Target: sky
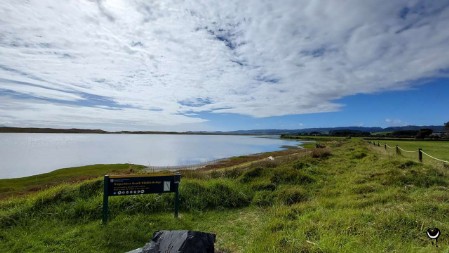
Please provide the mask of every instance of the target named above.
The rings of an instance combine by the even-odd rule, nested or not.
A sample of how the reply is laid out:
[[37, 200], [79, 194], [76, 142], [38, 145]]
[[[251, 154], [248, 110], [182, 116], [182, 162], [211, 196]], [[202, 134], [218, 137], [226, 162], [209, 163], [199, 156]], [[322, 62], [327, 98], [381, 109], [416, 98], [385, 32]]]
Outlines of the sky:
[[264, 1], [258, 0], [234, 1], [147, 1], [20, 0], [0, 2], [0, 126], [73, 128], [91, 128], [109, 130], [222, 131], [250, 129], [299, 129], [315, 127], [365, 126], [441, 125], [449, 120], [449, 1], [323, 0]]

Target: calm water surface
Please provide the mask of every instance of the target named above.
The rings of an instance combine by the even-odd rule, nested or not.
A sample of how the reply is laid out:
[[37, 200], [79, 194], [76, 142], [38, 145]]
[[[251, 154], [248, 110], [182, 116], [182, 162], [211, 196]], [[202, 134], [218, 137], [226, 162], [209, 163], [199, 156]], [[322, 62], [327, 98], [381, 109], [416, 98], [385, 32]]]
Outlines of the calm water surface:
[[244, 155], [279, 150], [285, 145], [298, 145], [297, 141], [282, 140], [275, 138], [265, 138], [249, 136], [177, 135], [148, 135], [114, 134], [44, 134], [22, 133], [0, 133], [0, 178], [13, 178], [34, 175], [49, 172], [61, 168], [97, 164], [128, 163], [158, 166], [173, 166], [195, 164], [233, 156]]

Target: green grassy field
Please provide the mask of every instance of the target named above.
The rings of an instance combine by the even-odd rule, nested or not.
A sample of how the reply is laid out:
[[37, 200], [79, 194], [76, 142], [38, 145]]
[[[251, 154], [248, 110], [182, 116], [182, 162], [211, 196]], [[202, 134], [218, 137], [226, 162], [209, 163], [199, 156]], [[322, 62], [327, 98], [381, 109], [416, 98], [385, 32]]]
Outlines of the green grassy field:
[[[95, 178], [78, 183], [64, 184], [23, 197], [17, 197], [0, 201], [0, 252], [123, 252], [140, 247], [148, 241], [154, 231], [166, 229], [188, 229], [216, 233], [217, 237], [216, 248], [219, 252], [444, 252], [449, 250], [449, 197], [446, 190], [449, 185], [449, 173], [447, 168], [414, 162], [401, 156], [387, 156], [382, 150], [358, 139], [323, 141], [327, 148], [321, 149], [312, 149], [299, 155], [289, 154], [271, 161], [261, 161], [242, 166], [184, 173], [180, 186], [181, 208], [179, 220], [173, 217], [173, 194], [131, 196], [110, 198], [110, 223], [106, 226], [101, 225], [102, 178]], [[437, 226], [443, 233], [437, 249], [425, 235], [426, 228]]]
[[127, 164], [119, 164], [107, 165], [99, 164], [97, 165], [92, 165], [73, 168], [66, 168], [53, 171], [48, 173], [27, 177], [12, 179], [0, 179], [0, 199], [8, 198], [10, 196], [24, 195], [35, 192], [65, 183], [71, 183], [78, 182], [93, 178], [110, 173], [111, 174], [123, 174], [136, 173], [142, 170], [144, 166]]
[[[449, 141], [426, 141], [404, 140], [377, 140], [374, 142], [380, 142], [381, 146], [384, 144], [388, 144], [389, 146], [394, 147], [397, 145], [403, 149], [409, 151], [417, 151], [420, 147], [425, 152], [434, 157], [448, 161], [449, 161]], [[418, 159], [418, 153], [412, 153], [402, 152], [402, 156], [403, 155], [411, 159]], [[387, 149], [391, 153], [395, 153], [395, 149]], [[423, 160], [428, 160], [424, 155]]]

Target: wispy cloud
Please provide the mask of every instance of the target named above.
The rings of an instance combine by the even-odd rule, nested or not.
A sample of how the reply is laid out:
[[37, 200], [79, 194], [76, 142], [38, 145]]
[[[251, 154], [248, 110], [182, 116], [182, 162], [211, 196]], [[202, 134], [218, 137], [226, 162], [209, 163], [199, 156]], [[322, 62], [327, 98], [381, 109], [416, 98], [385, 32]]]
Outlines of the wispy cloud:
[[21, 124], [82, 125], [95, 124], [126, 128], [131, 125], [152, 128], [185, 124], [199, 124], [205, 120], [197, 117], [199, 112], [232, 113], [261, 117], [336, 111], [342, 107], [334, 101], [344, 96], [410, 87], [427, 78], [448, 76], [449, 62], [449, 33], [446, 28], [449, 21], [449, 4], [445, 1], [306, 1], [220, 1], [54, 1], [33, 0], [29, 1], [11, 1], [0, 6], [0, 109], [0, 124]]
[[397, 126], [403, 126], [407, 125], [407, 123], [399, 119], [394, 119], [386, 118], [385, 121], [386, 122], [388, 126], [392, 127]]

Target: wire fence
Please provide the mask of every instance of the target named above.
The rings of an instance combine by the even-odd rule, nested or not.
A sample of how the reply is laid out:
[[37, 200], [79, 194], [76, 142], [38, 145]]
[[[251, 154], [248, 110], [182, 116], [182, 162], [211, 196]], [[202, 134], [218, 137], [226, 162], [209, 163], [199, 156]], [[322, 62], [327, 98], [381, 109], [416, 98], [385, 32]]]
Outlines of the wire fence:
[[[423, 155], [424, 155], [428, 158], [432, 159], [435, 161], [441, 162], [446, 165], [449, 165], [449, 161], [444, 160], [439, 158], [437, 158], [425, 152], [420, 148], [417, 150], [408, 150], [401, 148], [398, 144], [394, 147], [390, 146], [386, 143], [382, 144], [379, 142], [372, 141], [368, 141], [369, 144], [373, 144], [375, 146], [379, 147], [383, 146], [384, 148], [387, 152], [391, 149], [391, 150], [394, 149], [396, 154], [396, 155], [400, 155], [409, 157], [414, 156], [411, 158], [418, 158], [419, 162], [423, 162]], [[416, 157], [416, 153], [418, 154]]]

